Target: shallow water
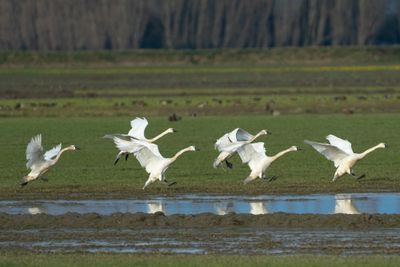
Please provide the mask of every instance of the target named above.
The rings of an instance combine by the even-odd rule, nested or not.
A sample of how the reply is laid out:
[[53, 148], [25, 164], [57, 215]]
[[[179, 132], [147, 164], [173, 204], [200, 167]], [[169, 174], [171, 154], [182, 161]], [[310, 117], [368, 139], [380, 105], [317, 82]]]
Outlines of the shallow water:
[[142, 229], [138, 230], [132, 229], [99, 229], [95, 228], [69, 229], [58, 229], [16, 230], [0, 230], [0, 250], [20, 249], [38, 252], [101, 252], [124, 253], [179, 253], [202, 254], [212, 253], [231, 254], [274, 254], [283, 255], [303, 253], [352, 255], [369, 254], [393, 254], [397, 255], [400, 251], [400, 229], [383, 229], [363, 231], [326, 229], [322, 230], [270, 229], [260, 229], [244, 228], [232, 229], [226, 228], [222, 229], [212, 228], [207, 230], [191, 229], [185, 229], [177, 231], [177, 229]]
[[299, 214], [333, 214], [337, 213], [350, 214], [366, 213], [371, 214], [400, 214], [400, 193], [353, 193], [351, 194], [323, 194], [301, 195], [278, 195], [241, 196], [207, 195], [202, 194], [194, 195], [183, 195], [172, 197], [149, 197], [145, 199], [132, 199], [76, 200], [23, 200], [0, 201], [0, 212], [11, 214], [38, 214], [43, 213], [53, 215], [61, 215], [70, 212], [83, 213], [97, 213], [101, 215], [109, 215], [115, 213], [149, 213], [162, 212], [167, 215], [178, 214], [189, 214], [212, 213], [222, 215], [229, 213], [255, 214], [253, 215], [281, 212]]

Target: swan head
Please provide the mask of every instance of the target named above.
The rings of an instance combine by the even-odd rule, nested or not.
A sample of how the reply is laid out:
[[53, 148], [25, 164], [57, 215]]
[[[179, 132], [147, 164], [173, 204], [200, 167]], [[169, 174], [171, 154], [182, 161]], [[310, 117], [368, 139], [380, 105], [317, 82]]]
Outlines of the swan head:
[[302, 150], [302, 149], [296, 146], [292, 146], [291, 149], [293, 151], [298, 151]]
[[388, 145], [385, 143], [380, 143], [378, 146], [382, 148], [388, 148]]
[[75, 145], [70, 145], [68, 148], [71, 150], [80, 150], [80, 148]]
[[194, 146], [190, 146], [189, 148], [188, 146], [188, 151], [199, 151], [199, 149], [198, 149]]
[[173, 133], [177, 132], [177, 130], [173, 128], [169, 128], [165, 131], [169, 133]]
[[262, 130], [258, 133], [261, 135], [267, 135], [272, 133], [265, 129]]

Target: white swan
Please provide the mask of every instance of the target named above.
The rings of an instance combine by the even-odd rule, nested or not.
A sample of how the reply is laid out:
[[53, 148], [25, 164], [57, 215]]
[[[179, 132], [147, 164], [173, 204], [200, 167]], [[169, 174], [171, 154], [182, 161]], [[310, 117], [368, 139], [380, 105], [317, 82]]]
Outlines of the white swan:
[[349, 195], [337, 194], [339, 195], [335, 195], [335, 208], [334, 213], [337, 214], [360, 214], [360, 213], [356, 207], [354, 205], [350, 196]]
[[225, 215], [234, 212], [234, 207], [233, 202], [229, 201], [230, 202], [218, 202], [213, 204], [214, 207], [217, 215]]
[[31, 170], [29, 174], [23, 177], [20, 185], [23, 186], [27, 185], [28, 183], [37, 179], [42, 175], [48, 171], [50, 167], [56, 164], [62, 154], [66, 151], [71, 150], [75, 150], [79, 149], [77, 146], [71, 145], [61, 150], [62, 145], [60, 144], [45, 152], [44, 151], [42, 145], [42, 141], [41, 134], [40, 134], [32, 138], [26, 149], [26, 158], [28, 161], [26, 165], [27, 169]]
[[262, 130], [254, 136], [241, 128], [237, 128], [232, 131], [224, 135], [216, 141], [215, 145], [215, 149], [219, 151], [220, 153], [213, 163], [213, 167], [216, 168], [220, 166], [222, 162], [226, 161], [225, 162], [228, 168], [232, 169], [233, 166], [232, 163], [228, 162], [228, 159], [234, 155], [238, 148], [246, 144], [252, 143], [255, 140], [262, 135], [271, 134], [266, 130]]
[[168, 183], [165, 178], [165, 172], [174, 161], [180, 156], [184, 153], [190, 151], [196, 151], [196, 148], [194, 146], [190, 146], [177, 152], [173, 157], [169, 158], [164, 158], [160, 153], [157, 145], [153, 144], [148, 144], [144, 146], [137, 150], [134, 154], [137, 159], [143, 168], [145, 168], [146, 172], [149, 173], [149, 177], [145, 184], [143, 188], [144, 189], [150, 184], [158, 180], [167, 184]]
[[[149, 143], [152, 143], [156, 141], [165, 135], [171, 133], [176, 132], [176, 130], [172, 128], [169, 128], [158, 135], [154, 137], [149, 139], [145, 137], [145, 130], [148, 124], [148, 122], [146, 118], [136, 118], [130, 122], [131, 126], [131, 128], [128, 134], [108, 134], [103, 137], [105, 138], [109, 138], [113, 140], [116, 145], [117, 145], [116, 140], [114, 139], [118, 138], [122, 140], [128, 141], [135, 140], [145, 141]], [[121, 156], [125, 155], [125, 159], [127, 159], [129, 155], [130, 152], [123, 150], [122, 151], [119, 147], [120, 151], [117, 155], [114, 162], [114, 166], [118, 162]]]
[[260, 215], [269, 213], [264, 202], [259, 201], [255, 201], [253, 202], [249, 202], [250, 208], [250, 214], [255, 215]]
[[149, 214], [153, 214], [157, 212], [160, 212], [165, 213], [165, 206], [163, 202], [161, 201], [156, 201], [158, 202], [153, 202], [147, 203], [148, 212]]
[[[250, 174], [244, 181], [244, 185], [256, 179], [257, 178], [266, 179], [266, 171], [269, 166], [276, 160], [288, 152], [296, 151], [300, 150], [295, 146], [293, 146], [285, 150], [280, 152], [273, 156], [267, 156], [265, 150], [264, 143], [260, 142], [259, 143], [247, 144], [239, 148], [237, 151], [243, 163], [247, 163], [251, 170]], [[270, 180], [271, 180], [275, 177], [271, 177]]]
[[[326, 138], [330, 143], [321, 143], [305, 140], [304, 142], [310, 145], [317, 151], [323, 155], [329, 160], [333, 161], [334, 165], [337, 169], [332, 180], [334, 182], [338, 178], [346, 174], [346, 173], [356, 177], [352, 169], [356, 162], [360, 160], [370, 153], [379, 148], [385, 148], [386, 146], [383, 142], [361, 153], [355, 153], [353, 152], [351, 143], [347, 140], [342, 139], [330, 134]], [[358, 179], [365, 177], [365, 173], [357, 178]]]

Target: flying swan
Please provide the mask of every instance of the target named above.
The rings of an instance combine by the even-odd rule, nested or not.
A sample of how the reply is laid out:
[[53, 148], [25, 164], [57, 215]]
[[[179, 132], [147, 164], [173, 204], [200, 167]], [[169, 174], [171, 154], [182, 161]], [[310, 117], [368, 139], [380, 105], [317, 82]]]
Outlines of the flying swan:
[[[144, 133], [147, 126], [148, 122], [146, 118], [136, 118], [130, 122], [131, 128], [128, 134], [108, 134], [103, 137], [112, 139], [117, 146], [118, 147], [116, 138], [121, 139], [126, 141], [137, 140], [144, 141], [149, 143], [153, 143], [165, 135], [171, 133], [176, 132], [176, 130], [172, 128], [169, 128], [160, 134], [150, 139], [146, 138]], [[119, 148], [120, 150], [115, 159], [114, 164], [115, 166], [119, 160], [121, 156], [125, 155], [125, 159], [127, 160], [129, 155], [131, 152]]]
[[65, 151], [72, 150], [78, 150], [79, 148], [74, 145], [71, 145], [63, 149], [61, 144], [59, 144], [48, 151], [44, 152], [42, 145], [42, 141], [41, 134], [40, 134], [33, 137], [27, 147], [26, 152], [26, 158], [28, 161], [26, 165], [27, 169], [31, 169], [30, 173], [22, 178], [20, 185], [23, 186], [27, 185], [28, 183], [37, 179], [49, 170], [50, 167], [56, 164], [60, 157]]
[[138, 149], [134, 154], [140, 164], [146, 171], [149, 175], [148, 179], [143, 187], [143, 191], [148, 185], [158, 180], [166, 184], [169, 184], [165, 178], [165, 173], [166, 171], [174, 161], [184, 153], [190, 151], [196, 151], [196, 148], [194, 146], [190, 146], [179, 151], [171, 158], [164, 158], [160, 153], [157, 144], [147, 144]]
[[[289, 148], [280, 152], [273, 156], [267, 156], [263, 141], [257, 143], [247, 144], [237, 149], [237, 151], [243, 163], [247, 163], [251, 170], [250, 174], [244, 181], [244, 185], [258, 178], [267, 179], [266, 175], [266, 171], [269, 166], [276, 160], [287, 153], [300, 150], [295, 145]], [[271, 180], [275, 179], [275, 176], [268, 179]]]
[[[352, 169], [358, 160], [360, 160], [370, 153], [379, 148], [383, 148], [387, 147], [383, 142], [361, 153], [355, 153], [353, 152], [351, 143], [347, 140], [344, 140], [331, 134], [326, 137], [329, 143], [321, 143], [305, 140], [304, 142], [310, 145], [317, 151], [323, 155], [329, 160], [333, 161], [336, 168], [337, 168], [332, 181], [333, 182], [340, 177], [346, 174], [346, 173], [356, 178], [356, 176]], [[365, 174], [363, 174], [356, 179], [361, 179], [365, 177]]]
[[222, 162], [225, 162], [226, 166], [231, 169], [233, 168], [233, 164], [227, 160], [232, 157], [238, 149], [240, 147], [246, 144], [252, 143], [255, 140], [262, 135], [272, 134], [266, 130], [262, 130], [254, 136], [241, 128], [237, 128], [232, 131], [224, 135], [216, 141], [214, 148], [220, 152], [220, 153], [213, 163], [213, 168], [218, 168]]

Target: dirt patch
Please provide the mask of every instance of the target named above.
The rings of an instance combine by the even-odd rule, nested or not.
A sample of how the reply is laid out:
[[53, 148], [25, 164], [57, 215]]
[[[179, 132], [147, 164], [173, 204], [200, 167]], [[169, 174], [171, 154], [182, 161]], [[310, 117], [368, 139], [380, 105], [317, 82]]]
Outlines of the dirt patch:
[[116, 213], [109, 216], [102, 216], [95, 213], [84, 214], [72, 213], [68, 213], [64, 215], [56, 216], [42, 214], [36, 215], [18, 215], [0, 214], [0, 229], [26, 229], [49, 228], [83, 228], [87, 227], [104, 228], [116, 227], [127, 228], [142, 228], [146, 229], [150, 227], [157, 228], [198, 228], [221, 227], [262, 227], [285, 228], [336, 228], [363, 229], [384, 227], [382, 228], [400, 227], [400, 215], [346, 215], [342, 214], [330, 215], [303, 215], [279, 213], [275, 214], [259, 215], [231, 214], [221, 216], [212, 214], [188, 215], [177, 215], [165, 216], [163, 213], [159, 212], [154, 214], [148, 214], [140, 213], [134, 214]]

